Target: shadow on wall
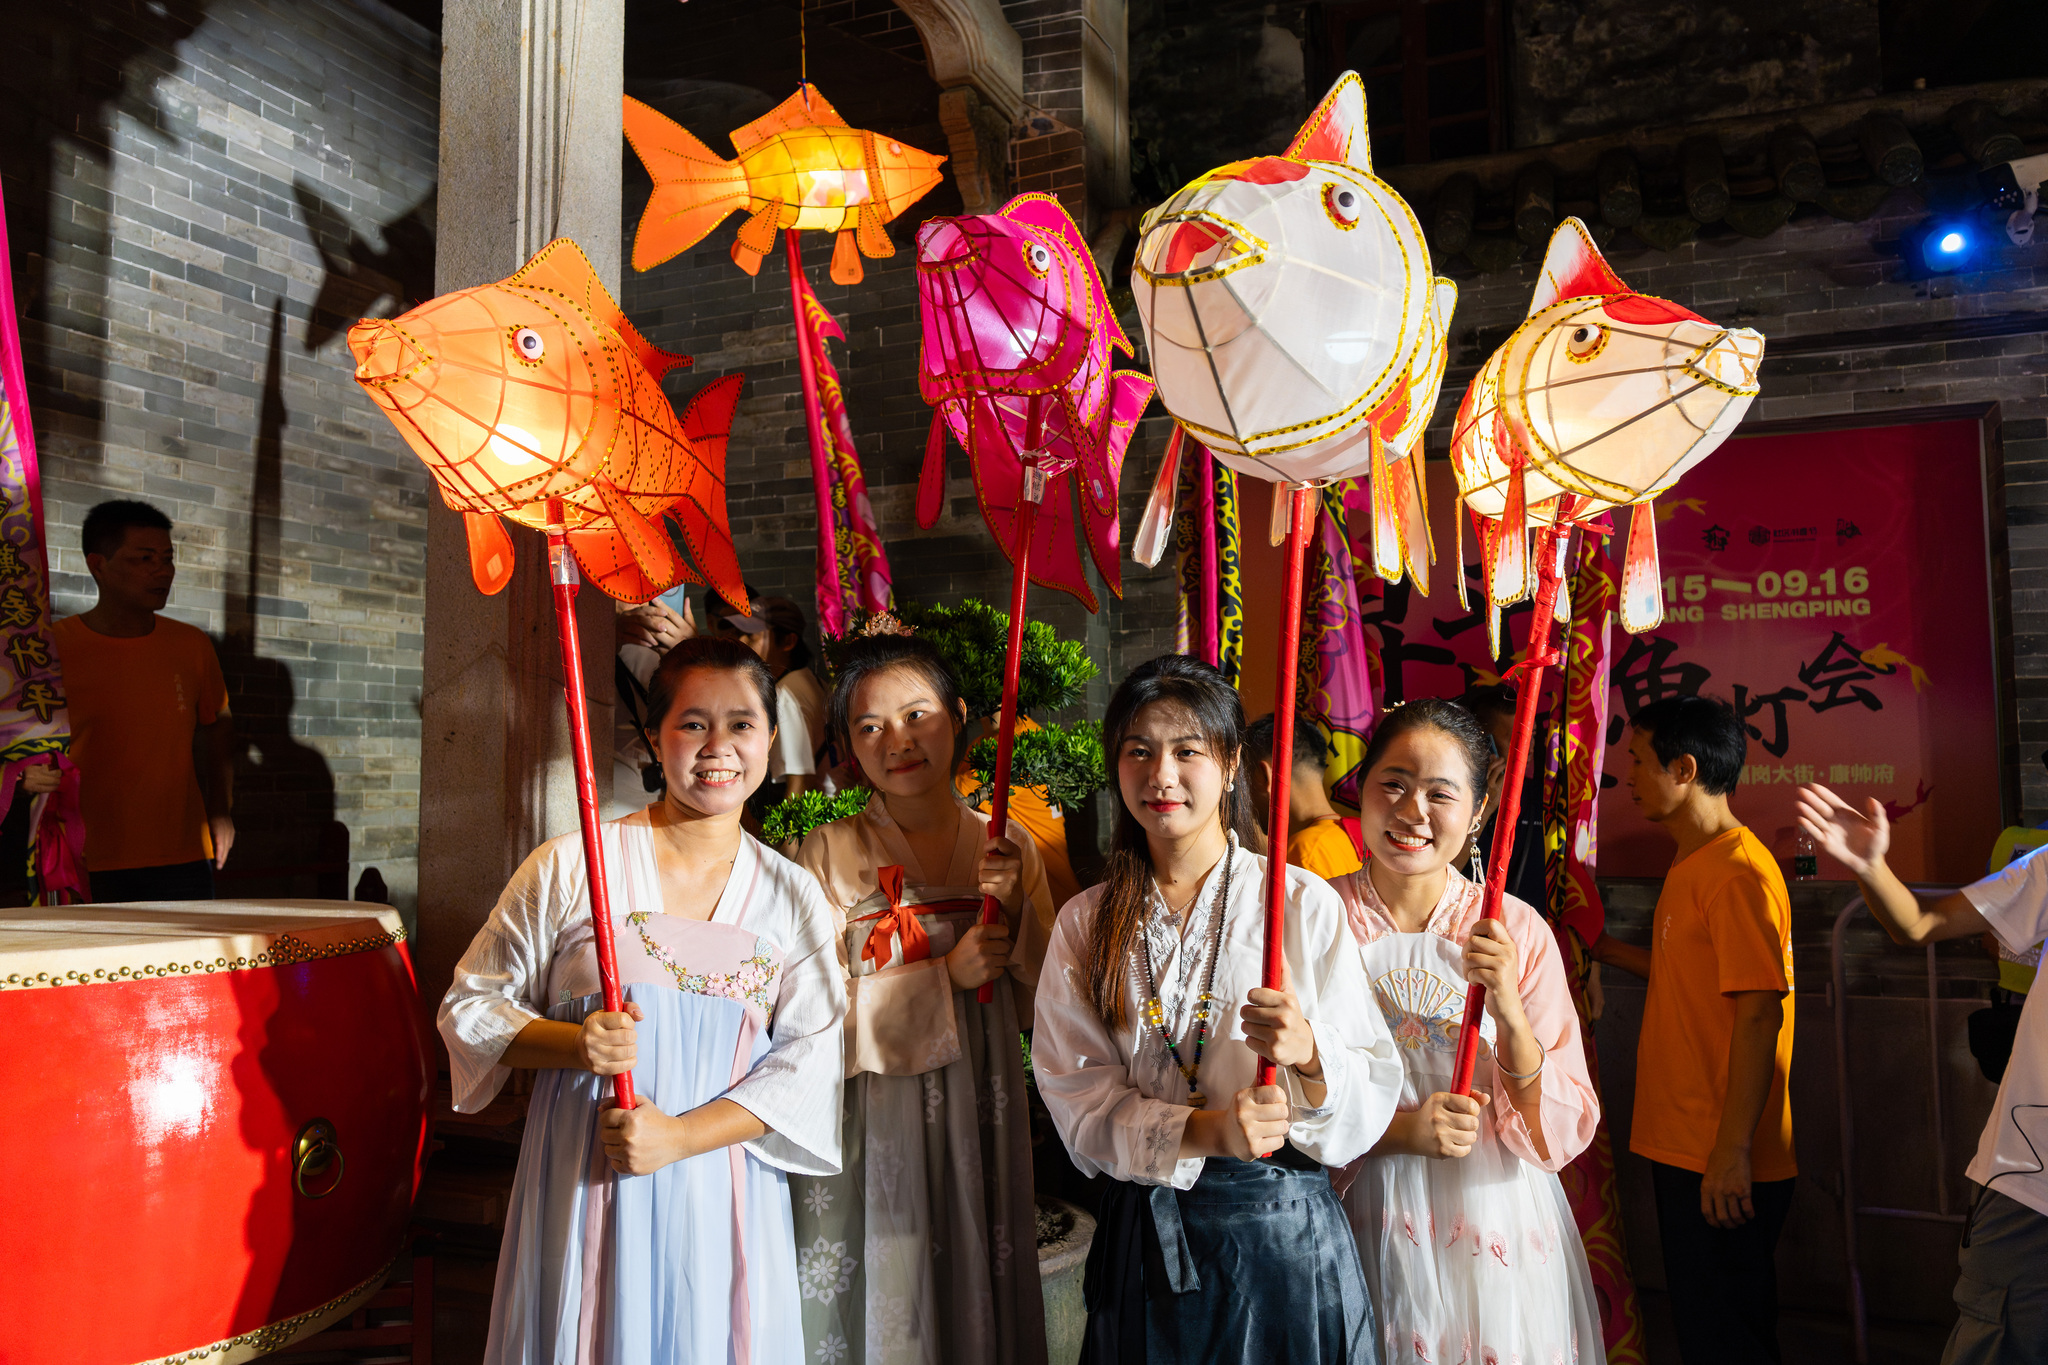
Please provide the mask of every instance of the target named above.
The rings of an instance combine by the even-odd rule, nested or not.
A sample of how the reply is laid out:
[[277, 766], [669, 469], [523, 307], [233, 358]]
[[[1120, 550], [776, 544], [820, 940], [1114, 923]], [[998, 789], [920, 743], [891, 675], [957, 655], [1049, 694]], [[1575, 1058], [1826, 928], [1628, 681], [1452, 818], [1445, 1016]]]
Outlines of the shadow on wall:
[[226, 632], [216, 643], [227, 684], [239, 746], [235, 772], [236, 846], [227, 866], [218, 875], [222, 894], [238, 897], [306, 897], [348, 899], [349, 829], [336, 819], [335, 782], [325, 756], [290, 733], [296, 688], [287, 664], [257, 652], [256, 628], [260, 616], [304, 618], [304, 604], [283, 601], [277, 590], [284, 431], [290, 417], [283, 398], [285, 308], [282, 298], [273, 304], [254, 454], [247, 561], [242, 594], [229, 597]]

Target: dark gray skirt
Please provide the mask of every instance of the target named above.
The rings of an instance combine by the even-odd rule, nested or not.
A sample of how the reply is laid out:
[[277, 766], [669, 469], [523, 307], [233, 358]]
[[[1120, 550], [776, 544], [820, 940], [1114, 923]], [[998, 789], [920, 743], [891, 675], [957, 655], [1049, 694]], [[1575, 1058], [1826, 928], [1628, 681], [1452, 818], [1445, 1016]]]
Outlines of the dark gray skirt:
[[1085, 1273], [1084, 1292], [1089, 1315], [1081, 1365], [1198, 1365], [1378, 1365], [1377, 1332], [1353, 1235], [1323, 1168], [1290, 1146], [1261, 1162], [1209, 1158], [1194, 1188], [1184, 1191], [1112, 1180], [1107, 1187]]

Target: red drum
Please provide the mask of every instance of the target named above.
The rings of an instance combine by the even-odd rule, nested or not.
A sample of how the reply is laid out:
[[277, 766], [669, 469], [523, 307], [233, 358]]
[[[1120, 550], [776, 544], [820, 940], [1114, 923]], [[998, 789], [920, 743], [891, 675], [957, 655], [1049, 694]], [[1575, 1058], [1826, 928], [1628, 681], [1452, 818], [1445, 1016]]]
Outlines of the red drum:
[[348, 902], [224, 902], [0, 909], [0, 1248], [0, 1357], [10, 1365], [125, 1365], [166, 1359], [196, 1365], [233, 1365], [311, 1333], [355, 1307], [381, 1284], [401, 1245], [426, 1152], [428, 1073], [412, 971], [396, 911]]

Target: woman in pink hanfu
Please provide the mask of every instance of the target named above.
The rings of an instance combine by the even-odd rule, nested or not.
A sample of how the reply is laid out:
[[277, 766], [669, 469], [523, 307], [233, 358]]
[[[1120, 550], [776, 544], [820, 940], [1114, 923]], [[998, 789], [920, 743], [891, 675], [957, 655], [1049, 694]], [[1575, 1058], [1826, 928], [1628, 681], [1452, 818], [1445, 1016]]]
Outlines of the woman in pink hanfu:
[[[1499, 920], [1479, 920], [1482, 890], [1451, 865], [1467, 856], [1482, 822], [1491, 746], [1477, 719], [1456, 703], [1431, 699], [1408, 703], [1382, 719], [1362, 764], [1361, 820], [1367, 857], [1365, 867], [1336, 881], [1374, 993], [1406, 1070], [1399, 1110], [1378, 1144], [1356, 1166], [1344, 1201], [1379, 1315], [1384, 1359], [1452, 1365], [1584, 1365], [1605, 1360], [1599, 1316], [1587, 1261], [1557, 1171], [1592, 1141], [1599, 1113], [1559, 950], [1545, 921], [1527, 903], [1507, 896]], [[1467, 985], [1474, 980], [1487, 986], [1481, 1056], [1471, 1097], [1450, 1094]]]
[[[625, 1012], [603, 1011], [580, 835], [545, 843], [523, 863], [457, 968], [438, 1020], [450, 1054], [455, 1110], [474, 1113], [492, 1100], [513, 1067], [537, 1068], [500, 1256], [485, 1358], [494, 1365], [805, 1365], [788, 1175], [836, 1172], [846, 996], [838, 967], [832, 911], [810, 875], [757, 843], [739, 826], [746, 798], [765, 778], [776, 713], [774, 683], [763, 664], [737, 641], [695, 638], [668, 652], [649, 684], [650, 743], [666, 783], [660, 801], [601, 829]], [[640, 1102], [631, 1112], [612, 1107], [610, 1076], [631, 1070]]]

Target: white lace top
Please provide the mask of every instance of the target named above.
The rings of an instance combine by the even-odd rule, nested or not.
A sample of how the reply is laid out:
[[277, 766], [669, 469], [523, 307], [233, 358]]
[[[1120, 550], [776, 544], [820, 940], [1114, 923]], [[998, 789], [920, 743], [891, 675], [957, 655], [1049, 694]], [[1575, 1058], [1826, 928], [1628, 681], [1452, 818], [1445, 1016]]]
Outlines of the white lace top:
[[[1090, 927], [1103, 888], [1097, 886], [1068, 902], [1058, 918], [1040, 977], [1032, 1055], [1038, 1088], [1076, 1164], [1086, 1175], [1101, 1173], [1136, 1183], [1192, 1187], [1205, 1163], [1177, 1157], [1190, 1108], [1188, 1086], [1159, 1037], [1145, 1022], [1139, 975], [1125, 967], [1126, 1021], [1113, 1033], [1087, 1001], [1082, 973]], [[1342, 1166], [1366, 1152], [1383, 1134], [1401, 1092], [1402, 1070], [1389, 1031], [1371, 996], [1341, 903], [1326, 881], [1288, 866], [1284, 953], [1291, 984], [1317, 1039], [1327, 1093], [1322, 1107], [1308, 1108], [1299, 1080], [1284, 1067], [1279, 1075], [1294, 1107], [1289, 1141], [1323, 1165]], [[1212, 992], [1216, 998], [1198, 1080], [1210, 1110], [1228, 1109], [1238, 1091], [1255, 1084], [1259, 1059], [1244, 1041], [1240, 1012], [1249, 990], [1259, 984], [1263, 957], [1264, 857], [1237, 849]], [[1146, 927], [1166, 1020], [1185, 1061], [1193, 1059], [1194, 1010], [1205, 970], [1220, 861], [1195, 897], [1184, 932], [1156, 896]]]

